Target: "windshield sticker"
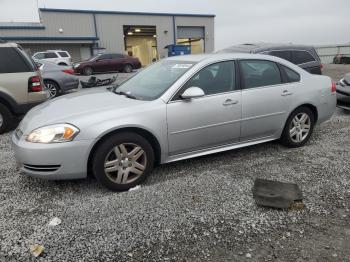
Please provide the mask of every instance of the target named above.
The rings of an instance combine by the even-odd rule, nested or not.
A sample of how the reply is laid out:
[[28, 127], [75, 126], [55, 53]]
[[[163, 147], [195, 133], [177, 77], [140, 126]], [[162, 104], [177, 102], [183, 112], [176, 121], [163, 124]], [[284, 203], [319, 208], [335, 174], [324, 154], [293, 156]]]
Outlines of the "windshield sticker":
[[176, 64], [171, 68], [186, 69], [190, 68], [193, 64]]

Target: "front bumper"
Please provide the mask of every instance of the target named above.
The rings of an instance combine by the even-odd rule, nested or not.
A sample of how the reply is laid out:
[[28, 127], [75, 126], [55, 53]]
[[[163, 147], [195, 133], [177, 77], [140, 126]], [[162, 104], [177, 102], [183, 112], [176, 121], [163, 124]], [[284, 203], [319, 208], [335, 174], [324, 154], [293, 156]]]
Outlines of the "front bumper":
[[12, 145], [17, 163], [19, 165], [21, 172], [33, 177], [55, 180], [60, 180], [79, 179], [87, 177], [87, 164], [90, 151], [95, 140], [85, 140], [62, 143], [45, 144], [33, 143], [27, 142], [24, 137], [18, 138], [17, 130], [13, 133], [12, 140]]

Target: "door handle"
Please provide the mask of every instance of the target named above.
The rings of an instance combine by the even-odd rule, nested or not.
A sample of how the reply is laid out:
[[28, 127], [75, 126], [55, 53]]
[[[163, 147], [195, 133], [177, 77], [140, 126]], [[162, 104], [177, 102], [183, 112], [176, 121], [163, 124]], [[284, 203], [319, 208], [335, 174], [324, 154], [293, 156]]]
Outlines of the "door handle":
[[224, 101], [226, 102], [223, 103], [224, 106], [237, 104], [239, 101], [237, 100], [228, 99]]
[[282, 96], [288, 96], [293, 94], [294, 93], [287, 90], [284, 90], [281, 95]]

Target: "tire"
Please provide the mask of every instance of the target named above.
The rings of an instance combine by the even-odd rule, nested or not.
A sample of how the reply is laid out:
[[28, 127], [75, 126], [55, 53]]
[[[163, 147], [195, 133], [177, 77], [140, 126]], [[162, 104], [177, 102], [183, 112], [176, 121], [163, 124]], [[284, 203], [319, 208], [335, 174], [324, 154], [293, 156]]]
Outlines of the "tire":
[[54, 98], [60, 95], [61, 91], [60, 87], [59, 86], [56, 82], [49, 80], [44, 80], [44, 84], [47, 89], [48, 90], [50, 94], [50, 98]]
[[83, 70], [83, 74], [88, 76], [93, 74], [93, 69], [90, 67], [85, 67]]
[[126, 64], [124, 67], [124, 72], [127, 73], [131, 73], [133, 69], [131, 65], [130, 64]]
[[13, 117], [10, 111], [5, 105], [1, 104], [0, 105], [0, 134], [2, 134], [9, 130], [12, 123]]
[[[135, 133], [118, 133], [113, 135], [102, 142], [96, 149], [92, 158], [92, 170], [94, 175], [99, 182], [101, 184], [107, 188], [114, 191], [125, 191], [145, 181], [145, 180], [153, 168], [154, 164], [154, 152], [152, 147], [146, 139]], [[126, 152], [130, 154], [127, 161]], [[137, 173], [133, 173], [133, 169], [137, 171]], [[132, 152], [135, 152], [133, 157]], [[105, 170], [105, 168], [110, 170]]]
[[[290, 115], [287, 120], [280, 140], [282, 144], [288, 147], [300, 147], [306, 144], [312, 134], [314, 128], [315, 122], [315, 116], [311, 109], [307, 108], [309, 107], [302, 106], [293, 111]], [[306, 116], [305, 121], [301, 118]]]

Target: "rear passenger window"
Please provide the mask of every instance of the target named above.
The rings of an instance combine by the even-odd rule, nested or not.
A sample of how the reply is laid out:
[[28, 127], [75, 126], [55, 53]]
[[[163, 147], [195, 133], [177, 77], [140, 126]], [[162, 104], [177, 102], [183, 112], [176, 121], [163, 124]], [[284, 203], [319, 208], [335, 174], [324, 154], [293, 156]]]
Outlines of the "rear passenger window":
[[25, 61], [24, 59], [16, 49], [11, 47], [2, 47], [4, 48], [0, 48], [0, 73], [15, 73], [28, 72], [32, 72], [33, 70]]
[[56, 53], [51, 52], [49, 53], [45, 53], [45, 57], [46, 59], [51, 58], [57, 58], [58, 57]]
[[62, 57], [68, 57], [70, 56], [66, 53], [68, 52], [58, 52], [58, 54]]
[[305, 51], [294, 50], [293, 53], [293, 57], [294, 63], [298, 65], [299, 64], [308, 63], [306, 62], [311, 62], [315, 61], [315, 60], [311, 54], [309, 52]]
[[34, 56], [36, 59], [44, 59], [45, 58], [45, 54], [43, 53], [39, 53]]
[[292, 62], [292, 56], [291, 51], [271, 51], [269, 54], [273, 56], [275, 56], [286, 60]]
[[244, 60], [240, 62], [240, 68], [242, 72], [242, 77], [244, 88], [246, 89], [264, 86], [275, 85], [282, 83], [281, 76], [279, 69], [276, 63], [270, 61], [258, 60]]
[[284, 70], [285, 76], [285, 82], [288, 83], [295, 82], [299, 82], [300, 80], [300, 75], [298, 73], [291, 69], [285, 66], [281, 65], [283, 72]]

